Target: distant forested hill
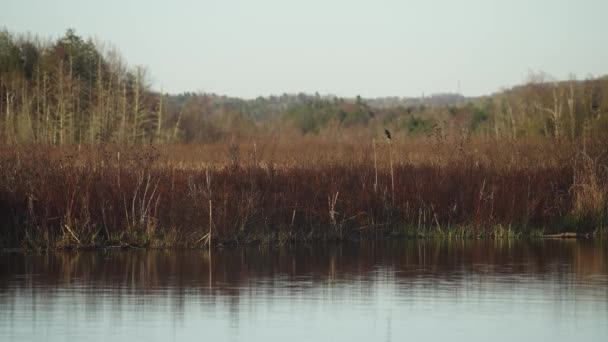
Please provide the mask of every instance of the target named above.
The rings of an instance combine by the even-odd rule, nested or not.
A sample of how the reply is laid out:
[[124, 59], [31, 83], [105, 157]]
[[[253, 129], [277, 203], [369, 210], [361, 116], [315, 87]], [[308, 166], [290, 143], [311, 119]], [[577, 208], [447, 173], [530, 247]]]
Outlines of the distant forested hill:
[[487, 138], [510, 138], [539, 137], [567, 139], [605, 135], [608, 130], [608, 76], [581, 80], [556, 81], [543, 74], [536, 74], [525, 84], [487, 96], [467, 98], [459, 94], [438, 94], [422, 97], [346, 98], [317, 94], [286, 94], [246, 99], [199, 93], [165, 94], [149, 87], [148, 70], [142, 67], [129, 67], [116, 50], [104, 50], [89, 38], [83, 38], [71, 29], [57, 39], [42, 39], [34, 36], [15, 34], [3, 29], [0, 33], [0, 142], [6, 143], [85, 144], [114, 143], [182, 143], [211, 142], [237, 138], [272, 137], [306, 135], [330, 138], [380, 136], [385, 128], [390, 129], [396, 137], [456, 136], [475, 136]]

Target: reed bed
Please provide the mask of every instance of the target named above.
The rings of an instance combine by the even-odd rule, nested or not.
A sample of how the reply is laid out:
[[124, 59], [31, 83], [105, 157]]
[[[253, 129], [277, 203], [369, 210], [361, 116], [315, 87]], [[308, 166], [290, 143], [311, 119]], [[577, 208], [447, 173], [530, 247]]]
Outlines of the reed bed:
[[605, 237], [608, 199], [608, 160], [604, 150], [607, 145], [600, 141], [584, 144], [549, 141], [434, 141], [426, 140], [395, 142], [390, 149], [387, 143], [358, 142], [302, 141], [290, 143], [250, 142], [206, 145], [124, 146], [0, 146], [0, 245], [6, 247], [43, 248], [160, 247], [198, 248], [210, 244], [282, 244], [292, 242], [396, 237], [503, 238], [552, 234], [566, 231]]

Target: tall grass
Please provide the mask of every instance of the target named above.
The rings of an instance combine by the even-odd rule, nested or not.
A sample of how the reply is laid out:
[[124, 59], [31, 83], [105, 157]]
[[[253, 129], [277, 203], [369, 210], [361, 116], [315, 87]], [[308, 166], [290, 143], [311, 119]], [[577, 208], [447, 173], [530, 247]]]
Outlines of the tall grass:
[[492, 141], [439, 142], [411, 141], [389, 147], [382, 144], [316, 141], [310, 144], [276, 145], [257, 142], [251, 144], [129, 147], [125, 146], [81, 147], [23, 146], [0, 146], [0, 245], [34, 248], [87, 248], [109, 246], [199, 247], [207, 243], [271, 243], [398, 236], [465, 238], [482, 236], [499, 238], [555, 233], [565, 231], [606, 234], [608, 180], [607, 159], [600, 142], [580, 153], [575, 143], [534, 141], [509, 141], [498, 144]]

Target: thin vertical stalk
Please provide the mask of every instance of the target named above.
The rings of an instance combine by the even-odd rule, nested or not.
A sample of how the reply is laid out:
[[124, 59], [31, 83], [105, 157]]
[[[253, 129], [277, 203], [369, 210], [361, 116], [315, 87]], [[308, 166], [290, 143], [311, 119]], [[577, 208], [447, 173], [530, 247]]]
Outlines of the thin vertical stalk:
[[395, 193], [394, 174], [393, 162], [392, 151], [392, 142], [390, 139], [388, 140], [389, 154], [390, 171], [391, 177], [391, 181], [392, 201], [393, 206], [395, 202]]
[[377, 160], [376, 145], [376, 141], [374, 138], [372, 141], [373, 150], [374, 162], [374, 170], [375, 174], [374, 183], [374, 192], [377, 193], [378, 181], [378, 175]]
[[212, 202], [211, 180], [211, 178], [208, 168], [206, 171], [206, 177], [207, 193], [208, 197], [209, 213], [209, 230], [208, 237], [209, 249], [211, 249], [212, 240], [213, 228], [213, 224], [212, 209], [213, 211]]
[[160, 143], [161, 141], [162, 118], [163, 98], [163, 92], [161, 87], [161, 91], [160, 95], [158, 112], [157, 123], [157, 130], [156, 135], [157, 143]]

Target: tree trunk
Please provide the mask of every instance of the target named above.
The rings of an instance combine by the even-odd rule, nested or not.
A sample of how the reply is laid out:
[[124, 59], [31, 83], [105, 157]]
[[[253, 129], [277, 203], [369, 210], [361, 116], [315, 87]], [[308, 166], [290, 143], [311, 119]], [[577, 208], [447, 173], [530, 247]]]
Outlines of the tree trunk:
[[572, 83], [570, 83], [570, 92], [568, 100], [567, 98], [567, 103], [568, 105], [571, 124], [570, 126], [571, 130], [571, 140], [574, 140], [576, 135], [576, 127], [575, 108], [575, 104], [574, 91]]
[[157, 143], [160, 143], [161, 141], [162, 118], [163, 98], [162, 88], [161, 91], [160, 95], [157, 122], [157, 126], [156, 139]]

